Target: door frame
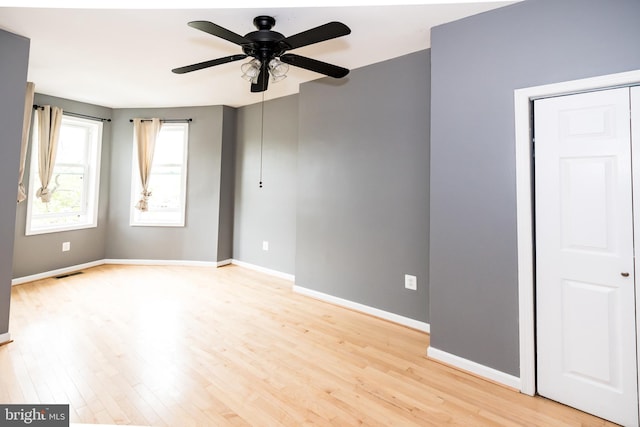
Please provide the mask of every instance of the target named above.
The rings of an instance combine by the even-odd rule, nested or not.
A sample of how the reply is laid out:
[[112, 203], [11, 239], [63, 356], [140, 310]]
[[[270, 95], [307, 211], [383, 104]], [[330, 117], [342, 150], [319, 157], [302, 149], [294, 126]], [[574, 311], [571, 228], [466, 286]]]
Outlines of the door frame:
[[[565, 95], [600, 89], [628, 86], [640, 83], [640, 70], [627, 72], [519, 89], [514, 90], [515, 124], [516, 188], [517, 250], [518, 276], [519, 322], [520, 384], [520, 392], [533, 396], [536, 392], [535, 324], [534, 238], [533, 187], [532, 164], [533, 160], [531, 151], [532, 139], [532, 106], [535, 99], [552, 96]], [[636, 304], [640, 305], [638, 294]]]

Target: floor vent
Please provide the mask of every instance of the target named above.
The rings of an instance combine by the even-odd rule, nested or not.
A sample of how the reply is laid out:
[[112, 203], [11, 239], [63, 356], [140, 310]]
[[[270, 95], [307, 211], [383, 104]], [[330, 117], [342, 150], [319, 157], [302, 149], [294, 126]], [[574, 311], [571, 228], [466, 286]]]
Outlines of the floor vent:
[[56, 279], [60, 279], [69, 277], [82, 274], [84, 273], [81, 271], [76, 271], [78, 272], [74, 272], [67, 274], [65, 274], [53, 277]]

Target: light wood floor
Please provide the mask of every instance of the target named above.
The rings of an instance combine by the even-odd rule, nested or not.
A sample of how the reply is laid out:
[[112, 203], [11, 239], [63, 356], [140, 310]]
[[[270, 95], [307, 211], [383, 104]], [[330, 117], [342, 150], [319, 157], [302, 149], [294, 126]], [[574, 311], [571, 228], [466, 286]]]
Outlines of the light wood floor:
[[69, 403], [72, 423], [128, 424], [177, 427], [242, 425], [265, 426], [334, 425], [400, 426], [483, 425], [602, 426], [611, 424], [546, 399], [529, 397], [428, 360], [425, 355], [430, 336], [421, 332], [292, 293], [291, 283], [235, 266], [221, 268], [193, 267], [101, 266], [64, 279], [48, 279], [13, 287], [10, 331], [15, 342], [0, 347], [0, 403]]

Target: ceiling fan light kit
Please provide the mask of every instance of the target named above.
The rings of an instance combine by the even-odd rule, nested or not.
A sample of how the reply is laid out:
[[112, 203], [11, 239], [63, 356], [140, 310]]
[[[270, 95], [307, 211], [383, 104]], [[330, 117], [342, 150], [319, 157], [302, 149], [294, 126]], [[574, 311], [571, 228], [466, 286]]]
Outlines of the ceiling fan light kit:
[[285, 78], [291, 64], [295, 66], [335, 78], [341, 78], [350, 73], [348, 69], [306, 57], [284, 52], [350, 34], [351, 30], [345, 24], [338, 22], [331, 22], [288, 37], [271, 30], [275, 24], [275, 19], [270, 16], [262, 15], [254, 18], [253, 22], [257, 30], [242, 36], [209, 21], [193, 21], [188, 23], [189, 26], [239, 45], [244, 53], [202, 62], [174, 69], [173, 73], [182, 74], [251, 57], [254, 59], [241, 65], [242, 77], [251, 82], [251, 92], [263, 92], [268, 89], [269, 74], [275, 83]]
[[254, 59], [249, 62], [242, 64], [241, 69], [242, 73], [243, 73], [241, 77], [249, 81], [254, 84], [257, 82], [258, 76], [261, 70], [261, 63], [258, 59]]
[[283, 62], [276, 58], [270, 60], [268, 66], [269, 72], [272, 77], [272, 82], [277, 82], [282, 80], [287, 77], [286, 74], [289, 69], [289, 65]]

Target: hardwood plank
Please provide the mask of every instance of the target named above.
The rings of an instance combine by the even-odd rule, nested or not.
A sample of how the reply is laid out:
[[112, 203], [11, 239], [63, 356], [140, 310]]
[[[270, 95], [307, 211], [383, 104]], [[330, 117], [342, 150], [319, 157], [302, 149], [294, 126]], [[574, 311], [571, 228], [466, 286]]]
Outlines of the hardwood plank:
[[240, 267], [120, 266], [108, 265], [85, 270], [83, 274], [60, 279], [46, 279], [12, 288], [11, 332], [14, 343], [0, 347], [0, 401], [8, 403], [70, 403], [72, 422], [166, 426], [289, 426], [308, 425], [427, 426], [456, 425], [495, 426], [546, 425], [571, 426], [613, 426], [603, 420], [540, 397], [526, 396], [428, 359], [425, 354], [430, 339], [427, 334], [380, 319], [293, 293], [290, 282]]

